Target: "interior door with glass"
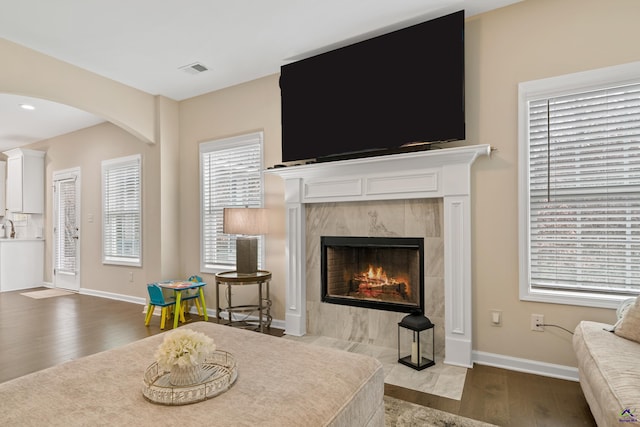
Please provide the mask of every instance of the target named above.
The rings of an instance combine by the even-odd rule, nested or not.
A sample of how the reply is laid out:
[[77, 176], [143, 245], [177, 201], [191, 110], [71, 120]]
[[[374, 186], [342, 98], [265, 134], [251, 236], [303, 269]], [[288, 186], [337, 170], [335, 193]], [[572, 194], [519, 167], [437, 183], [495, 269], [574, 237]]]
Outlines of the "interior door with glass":
[[53, 215], [53, 236], [54, 240], [53, 259], [54, 270], [53, 275], [55, 287], [79, 292], [80, 286], [80, 191], [80, 168], [75, 168], [53, 173], [54, 186], [53, 191], [54, 210]]

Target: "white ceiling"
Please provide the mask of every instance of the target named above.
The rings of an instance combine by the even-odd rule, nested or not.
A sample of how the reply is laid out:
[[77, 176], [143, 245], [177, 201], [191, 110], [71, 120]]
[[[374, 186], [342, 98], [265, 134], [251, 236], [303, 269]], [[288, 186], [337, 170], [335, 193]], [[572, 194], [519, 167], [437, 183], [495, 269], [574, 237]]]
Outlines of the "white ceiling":
[[[178, 101], [275, 73], [285, 63], [462, 9], [467, 17], [520, 1], [516, 0], [178, 0], [0, 0], [0, 37], [152, 94], [165, 96]], [[98, 123], [102, 120], [83, 112], [43, 100], [23, 100], [19, 97], [0, 94], [0, 151], [66, 133]], [[194, 63], [203, 63], [209, 70], [198, 74], [189, 74], [179, 68]], [[21, 101], [39, 105], [35, 111], [15, 111]]]

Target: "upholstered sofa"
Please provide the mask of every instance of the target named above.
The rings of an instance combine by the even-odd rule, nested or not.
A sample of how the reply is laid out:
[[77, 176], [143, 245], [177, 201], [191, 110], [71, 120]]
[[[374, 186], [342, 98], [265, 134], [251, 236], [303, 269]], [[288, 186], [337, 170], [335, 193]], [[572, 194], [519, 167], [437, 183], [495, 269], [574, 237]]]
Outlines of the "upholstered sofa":
[[616, 325], [615, 332], [611, 331], [612, 325], [588, 321], [583, 321], [577, 326], [573, 339], [573, 346], [577, 356], [580, 384], [593, 415], [599, 427], [608, 426], [619, 426], [628, 423], [640, 425], [640, 297], [635, 304]]

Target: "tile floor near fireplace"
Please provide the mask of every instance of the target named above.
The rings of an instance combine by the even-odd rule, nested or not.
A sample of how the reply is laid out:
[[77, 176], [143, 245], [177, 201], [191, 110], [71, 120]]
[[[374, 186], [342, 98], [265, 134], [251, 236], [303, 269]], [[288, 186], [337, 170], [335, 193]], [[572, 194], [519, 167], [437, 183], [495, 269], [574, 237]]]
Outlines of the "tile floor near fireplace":
[[436, 360], [436, 365], [420, 371], [415, 370], [397, 363], [397, 349], [382, 347], [321, 336], [307, 335], [300, 337], [285, 335], [283, 338], [325, 347], [329, 347], [366, 355], [377, 358], [383, 365], [385, 377], [385, 383], [457, 400], [461, 399], [467, 371], [465, 367], [446, 365], [440, 361]]

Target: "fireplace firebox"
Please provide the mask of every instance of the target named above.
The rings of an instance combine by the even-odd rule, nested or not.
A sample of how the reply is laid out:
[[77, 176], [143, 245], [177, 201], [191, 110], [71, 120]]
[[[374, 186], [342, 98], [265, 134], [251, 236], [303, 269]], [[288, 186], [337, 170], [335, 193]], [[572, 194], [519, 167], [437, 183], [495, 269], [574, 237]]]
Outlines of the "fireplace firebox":
[[424, 313], [424, 242], [423, 238], [321, 236], [321, 294], [322, 302], [401, 312], [410, 312], [419, 311]]

